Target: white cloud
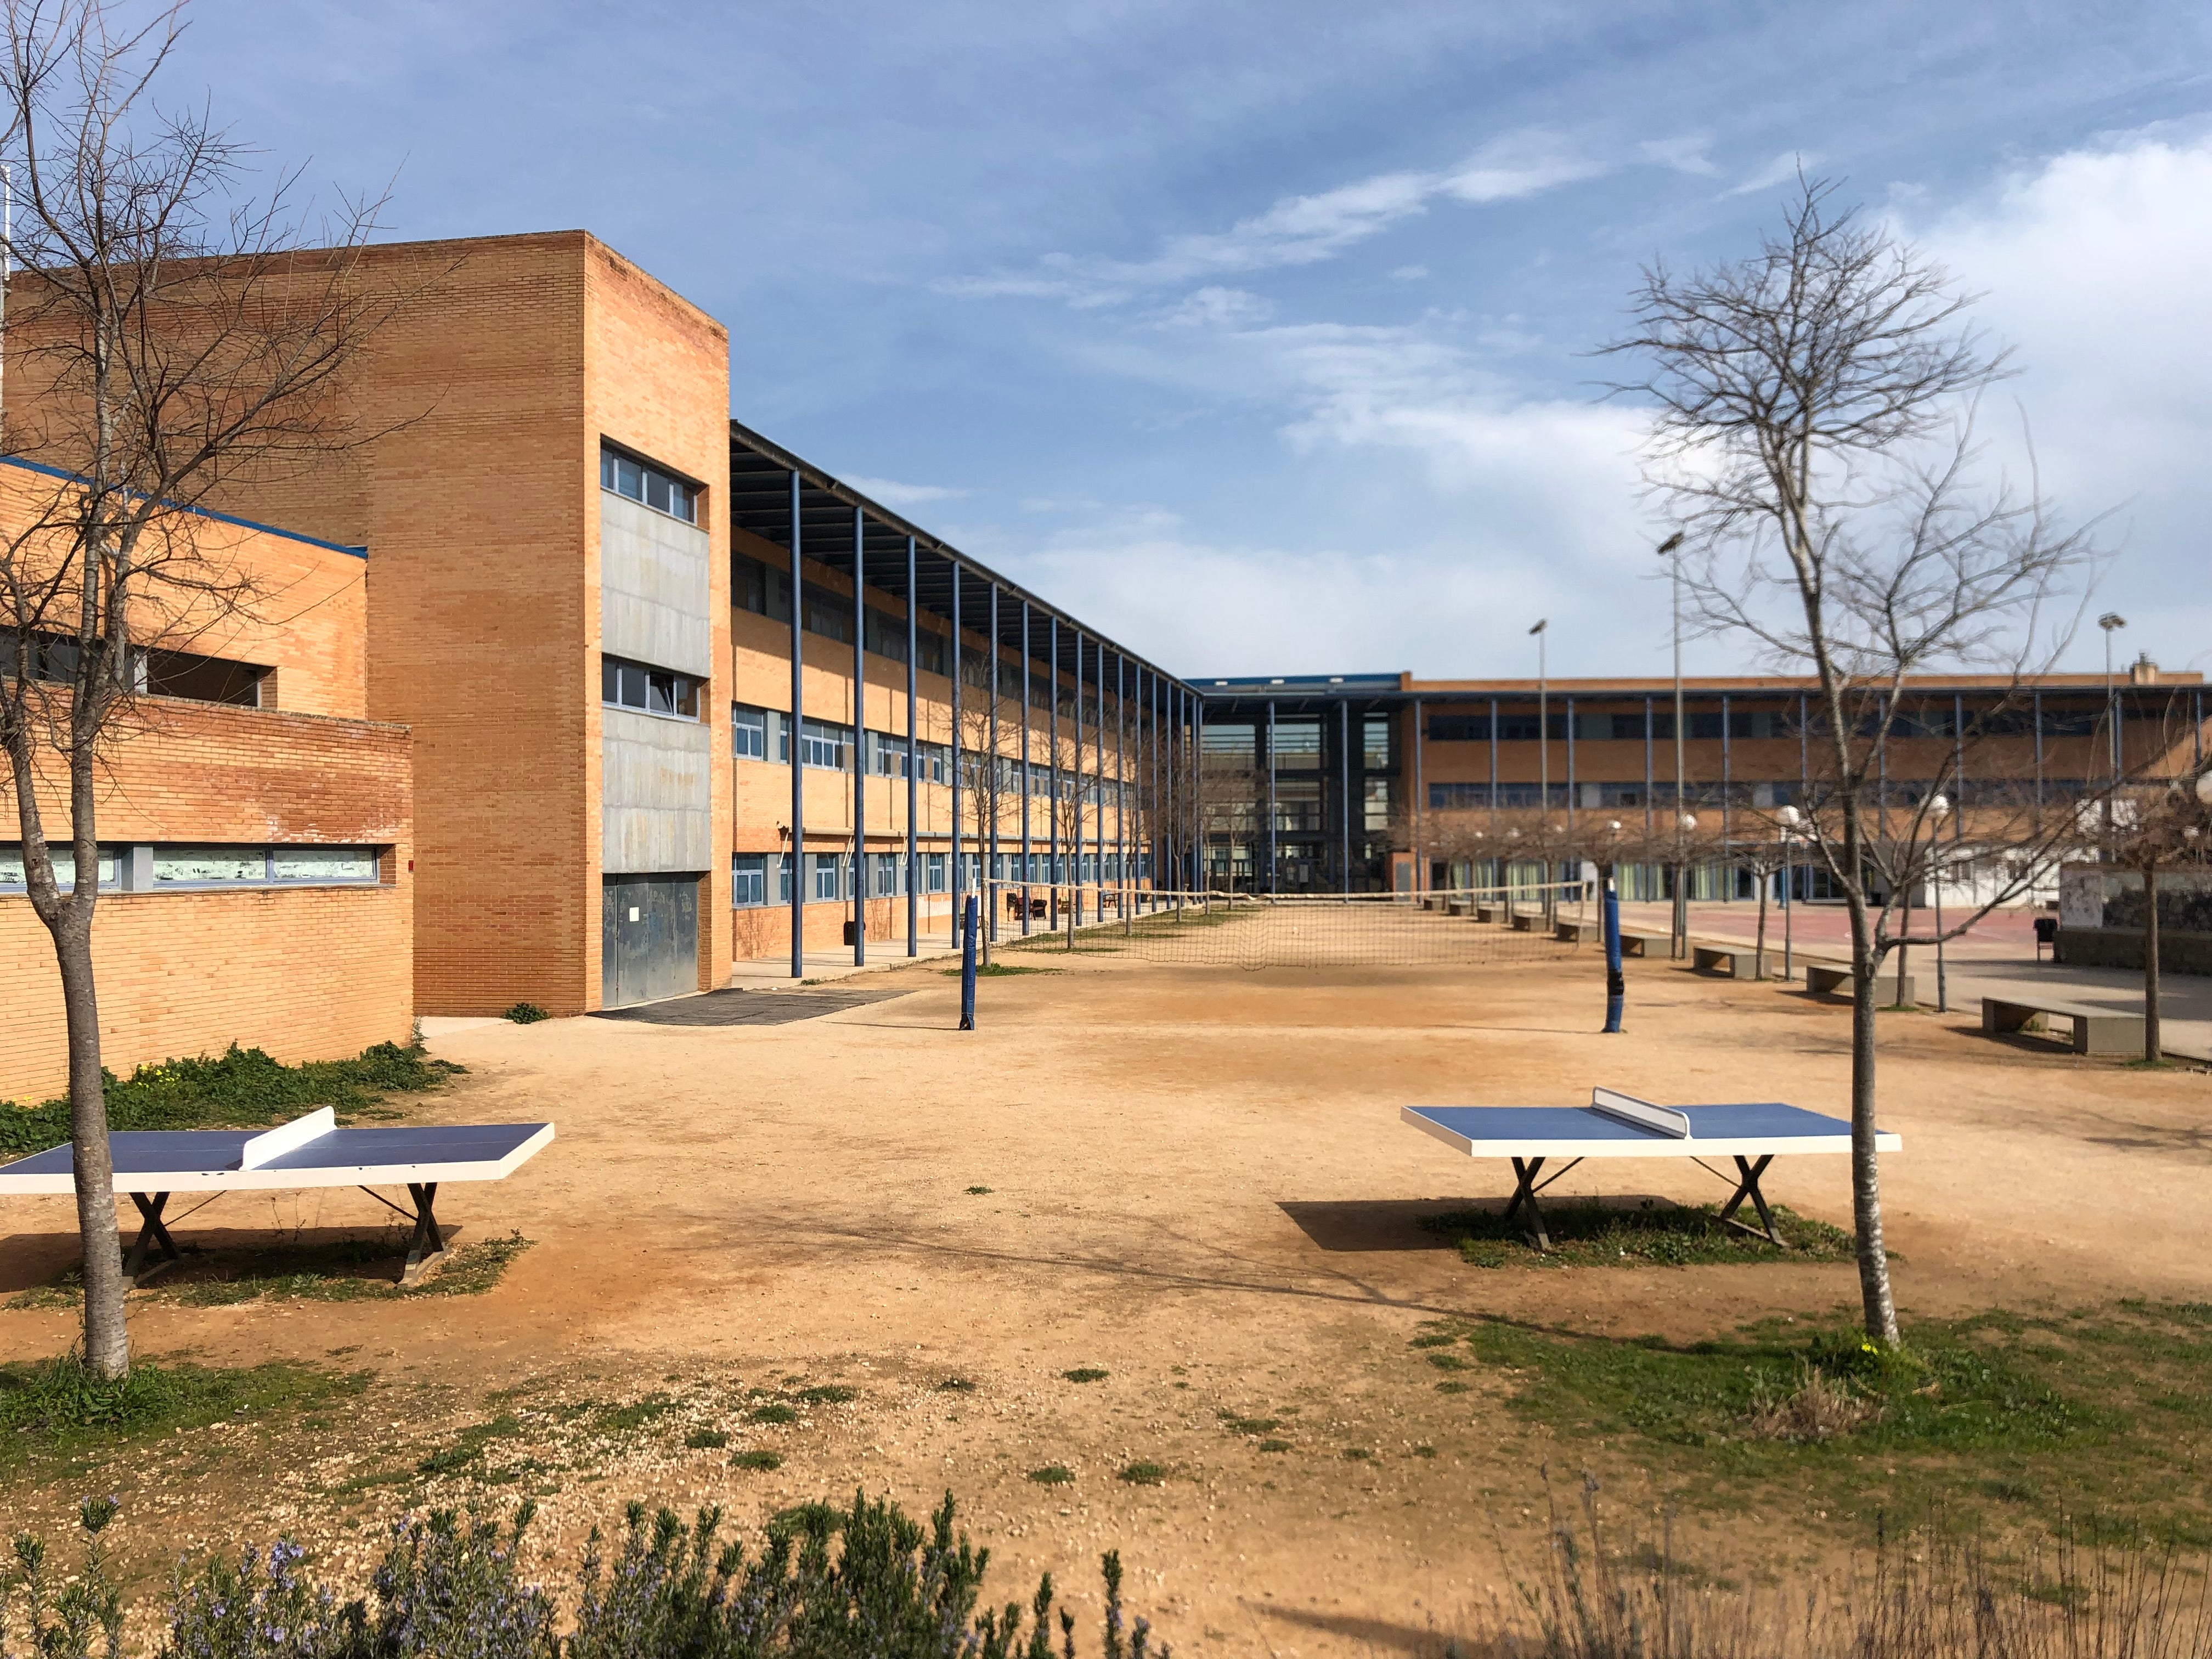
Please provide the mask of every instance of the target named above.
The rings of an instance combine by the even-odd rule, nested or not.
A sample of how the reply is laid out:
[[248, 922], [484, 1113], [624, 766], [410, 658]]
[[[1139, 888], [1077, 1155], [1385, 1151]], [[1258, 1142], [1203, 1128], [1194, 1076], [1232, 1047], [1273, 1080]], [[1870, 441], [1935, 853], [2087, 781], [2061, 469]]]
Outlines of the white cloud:
[[966, 489], [938, 485], [906, 483], [890, 480], [845, 474], [842, 481], [884, 506], [895, 508], [916, 506], [963, 497], [969, 494]]
[[2107, 538], [2122, 550], [2100, 594], [2130, 614], [2130, 646], [2148, 649], [2168, 666], [2212, 666], [2212, 575], [2203, 539], [2212, 516], [2212, 134], [2149, 132], [2064, 154], [2006, 177], [1990, 198], [1909, 229], [1970, 289], [1985, 292], [1976, 318], [2015, 347], [2020, 375], [1989, 402], [1987, 427], [2000, 441], [1998, 459], [2025, 467], [2014, 400], [2028, 417], [2044, 487], [2075, 520], [2112, 510]]
[[1719, 170], [1707, 154], [1711, 143], [1710, 137], [1700, 134], [1644, 143], [1638, 148], [1640, 157], [1648, 163], [1666, 167], [1679, 172], [1699, 177], [1717, 176]]
[[1725, 192], [1724, 197], [1736, 197], [1776, 187], [1794, 181], [1801, 170], [1811, 177], [1821, 157], [1811, 152], [1788, 151], [1777, 155], [1764, 167]]
[[1250, 326], [1265, 321], [1273, 313], [1273, 305], [1264, 298], [1244, 290], [1217, 286], [1198, 289], [1158, 319], [1161, 326], [1214, 329]]
[[1083, 307], [1116, 303], [1137, 292], [1188, 282], [1324, 262], [1425, 210], [1438, 198], [1478, 205], [1520, 199], [1605, 173], [1609, 167], [1548, 130], [1532, 129], [1502, 135], [1455, 167], [1434, 172], [1401, 171], [1380, 174], [1320, 192], [1288, 197], [1222, 232], [1190, 234], [1168, 238], [1152, 258], [1138, 262], [1049, 253], [1030, 271], [951, 279], [938, 284], [939, 290], [963, 297], [1054, 297]]
[[1414, 281], [1426, 279], [1431, 274], [1428, 267], [1423, 264], [1415, 264], [1398, 267], [1389, 273], [1393, 279], [1403, 281]]

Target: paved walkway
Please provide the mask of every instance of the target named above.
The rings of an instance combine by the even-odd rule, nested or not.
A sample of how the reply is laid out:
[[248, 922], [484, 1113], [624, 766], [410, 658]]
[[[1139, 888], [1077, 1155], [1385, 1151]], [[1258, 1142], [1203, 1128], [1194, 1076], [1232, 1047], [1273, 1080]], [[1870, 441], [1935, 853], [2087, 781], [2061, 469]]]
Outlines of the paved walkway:
[[[1946, 945], [1944, 957], [1949, 1012], [1978, 1018], [1980, 999], [1987, 994], [2030, 999], [2045, 995], [2112, 1012], [2141, 1013], [2143, 982], [2138, 971], [2065, 965], [2036, 959], [2033, 927], [2036, 910], [2008, 909], [1992, 913], [1967, 934]], [[2175, 1057], [2212, 1062], [2212, 977], [2171, 974], [2163, 976], [2160, 1001], [2163, 1047]], [[1796, 953], [1839, 961], [1847, 952], [1848, 915], [1841, 906], [1800, 904], [1789, 921]], [[1741, 902], [1692, 904], [1688, 928], [1693, 939], [1750, 945], [1757, 937], [1758, 905]], [[1670, 924], [1668, 905], [1640, 903], [1621, 906], [1624, 928], [1665, 934]], [[1936, 977], [1933, 950], [1914, 948], [1907, 969], [1926, 997], [1932, 994]], [[1779, 973], [1784, 920], [1778, 907], [1769, 906], [1767, 941], [1771, 971]], [[1894, 971], [1893, 953], [1885, 965]]]

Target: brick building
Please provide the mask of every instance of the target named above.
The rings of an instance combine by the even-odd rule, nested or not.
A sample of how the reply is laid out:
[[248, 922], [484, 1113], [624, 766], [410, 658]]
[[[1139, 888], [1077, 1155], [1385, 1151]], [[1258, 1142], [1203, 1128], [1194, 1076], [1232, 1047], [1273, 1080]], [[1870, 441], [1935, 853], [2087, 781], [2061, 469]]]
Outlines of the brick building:
[[[196, 623], [143, 658], [148, 696], [110, 753], [96, 803], [102, 890], [93, 931], [105, 1062], [119, 1073], [168, 1056], [220, 1050], [235, 1039], [289, 1061], [353, 1053], [380, 1041], [407, 1042], [411, 1018], [411, 796], [407, 732], [366, 717], [367, 566], [363, 550], [209, 514], [181, 516], [196, 561], [253, 589], [249, 604]], [[0, 1099], [40, 1100], [66, 1086], [66, 1031], [52, 945], [26, 896], [12, 787], [0, 779]], [[45, 468], [0, 461], [0, 528], [19, 529], [71, 485]], [[48, 837], [65, 843], [70, 833], [66, 761], [54, 755], [39, 805]], [[57, 873], [74, 878], [64, 850]]]

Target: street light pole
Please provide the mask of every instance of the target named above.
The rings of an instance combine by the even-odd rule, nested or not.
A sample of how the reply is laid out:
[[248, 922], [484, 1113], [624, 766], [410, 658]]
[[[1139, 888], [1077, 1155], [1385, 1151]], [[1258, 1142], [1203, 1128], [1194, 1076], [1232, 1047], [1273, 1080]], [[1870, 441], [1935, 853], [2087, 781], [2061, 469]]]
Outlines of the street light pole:
[[1948, 1001], [1942, 915], [1943, 860], [1942, 826], [1951, 808], [1947, 797], [1939, 793], [1929, 801], [1929, 813], [1932, 825], [1930, 842], [1930, 885], [1936, 937], [1937, 1013], [1948, 1012]]
[[1785, 805], [1778, 811], [1778, 818], [1781, 825], [1784, 857], [1782, 902], [1784, 919], [1784, 957], [1783, 977], [1785, 982], [1792, 978], [1792, 927], [1794, 872], [1794, 850], [1796, 828], [1802, 821], [1802, 815], [1795, 805]]
[[1545, 884], [1540, 902], [1548, 919], [1552, 912], [1549, 883], [1554, 872], [1549, 866], [1548, 837], [1550, 805], [1548, 791], [1547, 635], [1547, 618], [1540, 620], [1528, 631], [1539, 641], [1540, 802], [1547, 848]]
[[1659, 556], [1669, 559], [1672, 586], [1674, 786], [1674, 804], [1678, 822], [1677, 852], [1673, 894], [1671, 956], [1678, 958], [1686, 956], [1686, 903], [1684, 831], [1685, 756], [1684, 743], [1685, 705], [1682, 670], [1680, 552], [1686, 536], [1679, 531], [1662, 542], [1656, 550]]
[[2114, 633], [2128, 625], [2124, 618], [2115, 612], [2106, 612], [2097, 619], [2103, 634], [2105, 652], [2105, 715], [2110, 725], [2108, 744], [2110, 779], [2102, 816], [2106, 830], [2104, 856], [2106, 861], [2112, 860], [2115, 817], [2113, 799], [2120, 781], [2123, 763], [2120, 722], [2117, 705], [2112, 652]]

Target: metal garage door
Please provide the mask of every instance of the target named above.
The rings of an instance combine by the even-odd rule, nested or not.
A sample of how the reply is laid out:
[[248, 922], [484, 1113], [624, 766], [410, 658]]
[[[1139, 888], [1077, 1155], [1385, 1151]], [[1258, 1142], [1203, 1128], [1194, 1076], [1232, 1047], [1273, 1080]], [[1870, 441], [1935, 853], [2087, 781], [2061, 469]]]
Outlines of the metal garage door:
[[603, 1006], [613, 1008], [687, 994], [697, 990], [698, 876], [688, 875], [608, 878], [603, 885]]

